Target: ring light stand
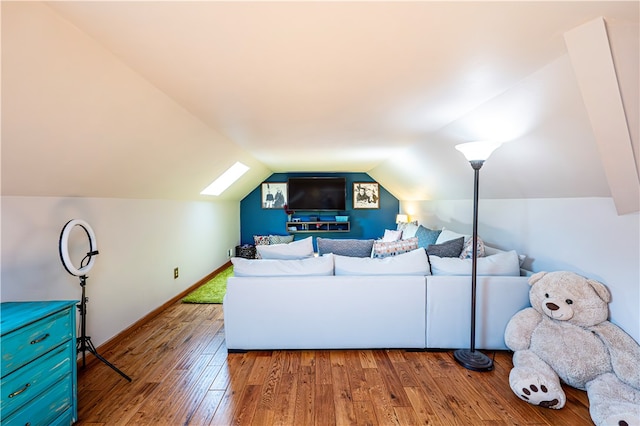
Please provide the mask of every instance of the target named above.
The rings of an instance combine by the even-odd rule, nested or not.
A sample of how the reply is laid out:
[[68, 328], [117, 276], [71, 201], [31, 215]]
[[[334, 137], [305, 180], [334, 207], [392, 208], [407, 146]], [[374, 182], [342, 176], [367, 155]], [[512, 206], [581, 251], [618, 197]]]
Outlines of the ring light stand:
[[[86, 367], [86, 351], [90, 352], [98, 359], [104, 363], [131, 383], [131, 378], [125, 374], [99, 354], [92, 342], [90, 337], [86, 335], [86, 314], [87, 310], [86, 306], [88, 299], [85, 295], [85, 289], [87, 276], [86, 273], [93, 267], [95, 260], [95, 256], [99, 254], [94, 232], [88, 223], [82, 220], [74, 219], [66, 223], [61, 232], [59, 244], [59, 251], [62, 262], [67, 272], [75, 276], [79, 276], [82, 293], [81, 301], [77, 306], [80, 314], [81, 324], [81, 335], [77, 339], [77, 353], [82, 353], [82, 367]], [[89, 239], [89, 251], [81, 262], [80, 268], [76, 268], [72, 262], [69, 253], [69, 236], [72, 229], [76, 226], [81, 226]], [[84, 261], [88, 262], [83, 267]]]

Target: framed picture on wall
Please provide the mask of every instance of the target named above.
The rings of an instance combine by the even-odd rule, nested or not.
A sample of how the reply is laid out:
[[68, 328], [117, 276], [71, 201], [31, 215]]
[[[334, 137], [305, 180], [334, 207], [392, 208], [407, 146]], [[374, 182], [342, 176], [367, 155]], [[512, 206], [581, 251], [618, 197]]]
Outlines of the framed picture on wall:
[[283, 209], [287, 201], [287, 183], [279, 182], [263, 182], [261, 188], [261, 203], [263, 209]]
[[370, 182], [353, 182], [353, 209], [376, 209], [380, 208], [379, 187], [378, 183]]

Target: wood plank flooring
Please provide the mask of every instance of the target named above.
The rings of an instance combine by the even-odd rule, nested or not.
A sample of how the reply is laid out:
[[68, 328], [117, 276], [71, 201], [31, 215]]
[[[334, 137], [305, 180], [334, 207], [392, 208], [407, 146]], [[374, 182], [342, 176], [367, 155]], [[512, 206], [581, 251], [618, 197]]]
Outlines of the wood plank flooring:
[[591, 425], [586, 392], [566, 387], [567, 405], [560, 411], [532, 406], [518, 399], [508, 387], [508, 374], [511, 367], [511, 352], [495, 352], [495, 369], [491, 372], [479, 373], [466, 370], [455, 362], [451, 352], [410, 352], [402, 350], [262, 351], [228, 354], [225, 346], [222, 305], [196, 305], [177, 302], [161, 314], [120, 340], [102, 355], [133, 379], [129, 383], [102, 362], [92, 362], [79, 371], [78, 389], [79, 419], [76, 425], [284, 425], [288, 426], [327, 425]]

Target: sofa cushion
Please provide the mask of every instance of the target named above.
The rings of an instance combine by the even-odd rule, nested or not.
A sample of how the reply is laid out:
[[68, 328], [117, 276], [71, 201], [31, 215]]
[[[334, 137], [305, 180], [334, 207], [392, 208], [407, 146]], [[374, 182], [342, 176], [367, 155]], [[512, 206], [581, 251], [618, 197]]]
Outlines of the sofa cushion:
[[385, 242], [380, 240], [374, 241], [372, 254], [371, 257], [378, 258], [382, 258], [390, 256], [394, 256], [417, 249], [418, 247], [418, 241], [417, 237], [407, 239], [389, 242]]
[[[506, 250], [499, 249], [485, 244], [484, 246], [485, 250], [485, 256], [488, 256], [500, 253], [504, 253], [505, 251]], [[521, 269], [522, 268], [525, 260], [526, 260], [526, 255], [518, 254], [518, 256]]]
[[424, 249], [419, 248], [396, 256], [381, 258], [369, 258], [353, 257], [334, 255], [335, 271], [335, 275], [353, 275], [357, 276], [370, 275], [429, 275], [430, 271], [427, 256]]
[[332, 253], [337, 255], [353, 257], [369, 257], [371, 256], [374, 239], [334, 239], [318, 237], [316, 241], [319, 255], [323, 255], [328, 253]]
[[257, 245], [256, 248], [258, 255], [263, 259], [301, 259], [314, 256], [312, 237], [309, 237], [302, 240], [294, 241], [290, 243], [286, 244], [262, 245]]
[[442, 243], [429, 245], [426, 249], [427, 254], [430, 255], [442, 257], [460, 257], [460, 255], [464, 245], [464, 237], [460, 237], [455, 239], [446, 241]]
[[[477, 260], [477, 275], [516, 276], [520, 276], [520, 269], [519, 258], [516, 252], [513, 250], [479, 258]], [[429, 255], [429, 262], [431, 266], [431, 273], [434, 275], [471, 275], [472, 265], [472, 259], [461, 259], [458, 257], [442, 257]]]
[[329, 254], [324, 256], [299, 259], [247, 259], [236, 257], [231, 259], [234, 266], [234, 275], [240, 277], [248, 277], [255, 276], [260, 277], [283, 276], [328, 276], [333, 275], [334, 264], [333, 255]]

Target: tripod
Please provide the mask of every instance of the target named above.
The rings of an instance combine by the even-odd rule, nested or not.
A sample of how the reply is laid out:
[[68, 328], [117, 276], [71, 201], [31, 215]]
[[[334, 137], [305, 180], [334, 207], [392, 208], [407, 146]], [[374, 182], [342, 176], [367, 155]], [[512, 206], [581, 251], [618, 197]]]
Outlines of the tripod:
[[82, 296], [81, 301], [77, 306], [80, 314], [81, 324], [81, 335], [77, 339], [77, 353], [82, 353], [82, 367], [86, 367], [86, 350], [93, 354], [96, 358], [104, 363], [131, 383], [132, 379], [108, 361], [98, 353], [89, 336], [86, 336], [86, 307], [87, 299], [85, 295], [86, 275], [80, 275], [80, 285], [82, 289]]

